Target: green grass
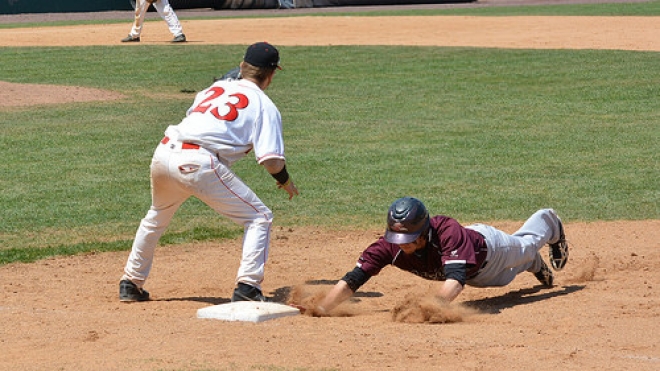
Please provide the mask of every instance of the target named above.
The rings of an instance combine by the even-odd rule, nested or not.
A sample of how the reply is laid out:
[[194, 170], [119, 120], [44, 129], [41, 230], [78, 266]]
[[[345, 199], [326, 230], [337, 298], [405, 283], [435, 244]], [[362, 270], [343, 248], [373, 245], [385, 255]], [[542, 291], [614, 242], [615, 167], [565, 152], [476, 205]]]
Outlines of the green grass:
[[[302, 194], [291, 202], [250, 156], [236, 165], [235, 170], [275, 212], [275, 225], [345, 229], [382, 227], [385, 210], [394, 199], [407, 194], [424, 199], [431, 212], [451, 215], [462, 221], [521, 220], [540, 207], [555, 207], [566, 221], [580, 221], [659, 218], [659, 192], [660, 86], [659, 53], [585, 50], [514, 50], [426, 47], [281, 47], [283, 69], [268, 92], [283, 113], [288, 167]], [[151, 154], [167, 125], [178, 123], [194, 97], [181, 89], [200, 90], [237, 63], [245, 46], [187, 46], [183, 48], [141, 45], [129, 47], [3, 48], [0, 63], [4, 81], [86, 86], [114, 90], [127, 95], [124, 100], [2, 109], [0, 148], [0, 264], [31, 261], [54, 255], [129, 249], [133, 233], [150, 205], [148, 169]], [[193, 198], [179, 210], [162, 243], [241, 237], [241, 229]]]

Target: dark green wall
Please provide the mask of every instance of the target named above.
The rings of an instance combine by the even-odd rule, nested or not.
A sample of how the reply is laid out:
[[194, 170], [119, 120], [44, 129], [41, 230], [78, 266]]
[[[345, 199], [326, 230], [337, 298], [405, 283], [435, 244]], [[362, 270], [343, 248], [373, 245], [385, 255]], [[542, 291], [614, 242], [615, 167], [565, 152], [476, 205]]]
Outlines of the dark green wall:
[[120, 10], [131, 10], [132, 8], [129, 0], [0, 0], [0, 14], [40, 13], [85, 12]]

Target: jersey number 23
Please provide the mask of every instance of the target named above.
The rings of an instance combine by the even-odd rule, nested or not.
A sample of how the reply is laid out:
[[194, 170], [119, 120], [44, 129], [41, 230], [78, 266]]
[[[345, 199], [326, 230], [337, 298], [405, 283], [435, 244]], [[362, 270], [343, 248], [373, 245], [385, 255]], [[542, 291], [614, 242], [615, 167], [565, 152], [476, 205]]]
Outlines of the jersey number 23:
[[[248, 99], [245, 95], [240, 93], [230, 94], [225, 94], [225, 90], [220, 87], [212, 87], [206, 92], [210, 95], [196, 106], [192, 111], [193, 112], [205, 113], [208, 112], [218, 119], [226, 121], [234, 121], [238, 116], [238, 110], [247, 107], [249, 103]], [[230, 102], [230, 98], [237, 98], [238, 101], [234, 103]], [[220, 107], [223, 107], [222, 112], [228, 111], [224, 114], [221, 114]]]

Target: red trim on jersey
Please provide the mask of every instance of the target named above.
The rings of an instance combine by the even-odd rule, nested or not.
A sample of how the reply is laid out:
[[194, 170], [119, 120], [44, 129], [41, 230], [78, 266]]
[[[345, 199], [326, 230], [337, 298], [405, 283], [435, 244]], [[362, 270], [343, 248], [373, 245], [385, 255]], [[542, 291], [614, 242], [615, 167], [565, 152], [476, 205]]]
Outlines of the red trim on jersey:
[[267, 154], [258, 158], [257, 157], [257, 162], [260, 164], [264, 161], [268, 159], [275, 158], [281, 159], [285, 159], [285, 157], [284, 156], [280, 154], [270, 153], [271, 154]]

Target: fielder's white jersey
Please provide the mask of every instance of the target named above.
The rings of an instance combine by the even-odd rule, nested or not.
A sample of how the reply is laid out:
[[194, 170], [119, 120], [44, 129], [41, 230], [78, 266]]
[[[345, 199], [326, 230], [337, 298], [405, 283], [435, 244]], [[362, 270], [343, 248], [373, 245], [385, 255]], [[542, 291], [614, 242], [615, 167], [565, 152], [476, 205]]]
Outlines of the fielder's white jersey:
[[168, 127], [165, 133], [170, 138], [183, 142], [194, 143], [216, 154], [230, 166], [253, 150], [258, 163], [271, 158], [284, 159], [284, 144], [282, 130], [281, 114], [270, 98], [254, 83], [245, 79], [232, 81], [217, 81], [208, 88], [198, 93], [192, 105], [188, 110], [185, 117], [178, 125]]

